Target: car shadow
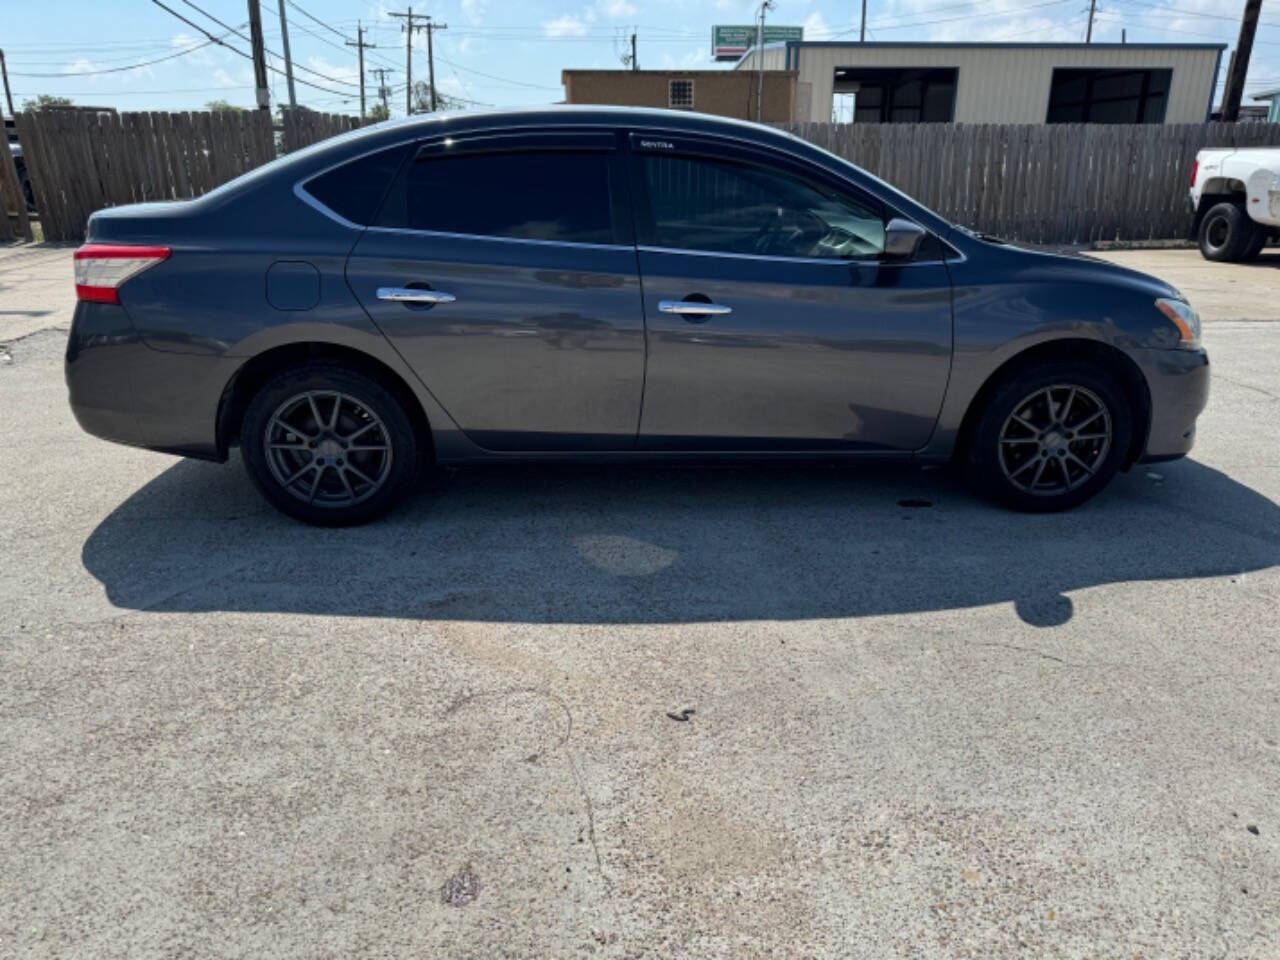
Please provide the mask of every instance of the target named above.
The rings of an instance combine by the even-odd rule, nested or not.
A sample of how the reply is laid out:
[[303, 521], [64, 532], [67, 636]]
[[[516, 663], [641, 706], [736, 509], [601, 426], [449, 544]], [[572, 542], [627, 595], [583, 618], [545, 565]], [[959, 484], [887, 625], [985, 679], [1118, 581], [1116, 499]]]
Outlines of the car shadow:
[[386, 519], [358, 529], [315, 529], [290, 521], [263, 504], [239, 467], [182, 461], [155, 478], [107, 516], [84, 543], [82, 561], [117, 607], [161, 611], [236, 611], [508, 622], [636, 623], [853, 617], [1012, 603], [1022, 620], [1041, 627], [1065, 623], [1074, 613], [1068, 592], [1108, 583], [1215, 576], [1265, 569], [1280, 563], [1280, 509], [1272, 500], [1193, 459], [1123, 474], [1096, 500], [1070, 513], [1043, 515], [1010, 513], [969, 495], [942, 472], [907, 466], [845, 467], [778, 465], [723, 468], [514, 466], [441, 472], [428, 489]]

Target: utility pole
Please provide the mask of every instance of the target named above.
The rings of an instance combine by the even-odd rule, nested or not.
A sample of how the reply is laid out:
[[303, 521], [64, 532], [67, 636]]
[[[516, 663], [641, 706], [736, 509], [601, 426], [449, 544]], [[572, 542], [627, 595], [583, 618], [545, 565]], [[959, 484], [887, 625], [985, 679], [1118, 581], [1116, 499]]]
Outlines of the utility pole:
[[[631, 68], [633, 72], [638, 71], [637, 50], [637, 34], [633, 31], [630, 37], [631, 45]], [[2, 63], [2, 55], [0, 55], [0, 63]]]
[[447, 24], [434, 24], [430, 15], [414, 14], [411, 6], [405, 13], [389, 12], [390, 16], [405, 20], [402, 28], [406, 35], [406, 111], [411, 115], [413, 111], [413, 87], [411, 65], [412, 38], [415, 31], [427, 31], [432, 111], [436, 109], [436, 97], [434, 79], [434, 68], [432, 46], [431, 42], [433, 29], [447, 29]]
[[761, 122], [762, 113], [763, 79], [764, 73], [763, 50], [763, 40], [766, 12], [773, 8], [773, 0], [763, 0], [760, 7], [756, 49], [758, 72], [757, 101], [757, 111], [756, 123]]
[[447, 29], [447, 24], [438, 24], [433, 22], [430, 17], [427, 18], [426, 28], [427, 34], [429, 65], [429, 79], [431, 103], [431, 111], [435, 112], [438, 108], [436, 88], [434, 77], [434, 63], [432, 39], [434, 31]]
[[355, 46], [358, 50], [358, 56], [360, 79], [360, 111], [361, 119], [365, 119], [366, 113], [365, 74], [363, 52], [364, 48], [376, 48], [376, 44], [364, 43], [362, 25], [358, 21], [356, 42], [346, 41], [346, 46]]
[[1096, 12], [1096, 0], [1090, 0], [1089, 16], [1088, 21], [1086, 37], [1086, 44], [1091, 43], [1092, 30]]
[[16, 116], [11, 93], [9, 83], [3, 50], [0, 50], [0, 74], [3, 78], [3, 84], [7, 103], [10, 116]]
[[389, 116], [389, 109], [388, 98], [390, 93], [390, 89], [386, 82], [386, 73], [395, 71], [384, 68], [378, 68], [373, 68], [371, 72], [377, 74], [379, 78], [379, 83], [378, 94], [382, 102], [384, 108]]
[[862, 0], [861, 13], [860, 42], [865, 42], [866, 26], [867, 0]]
[[285, 4], [285, 0], [278, 0], [279, 15], [280, 19], [282, 44], [286, 73], [290, 109], [296, 109], [297, 104], [290, 49]]
[[248, 8], [256, 97], [258, 108], [264, 110], [270, 110], [270, 98], [268, 86], [267, 69], [261, 20], [259, 0], [248, 0]]
[[1261, 7], [1261, 0], [1246, 0], [1237, 44], [1228, 73], [1221, 112], [1221, 120], [1225, 122], [1236, 122], [1239, 118], [1240, 103], [1247, 74]]

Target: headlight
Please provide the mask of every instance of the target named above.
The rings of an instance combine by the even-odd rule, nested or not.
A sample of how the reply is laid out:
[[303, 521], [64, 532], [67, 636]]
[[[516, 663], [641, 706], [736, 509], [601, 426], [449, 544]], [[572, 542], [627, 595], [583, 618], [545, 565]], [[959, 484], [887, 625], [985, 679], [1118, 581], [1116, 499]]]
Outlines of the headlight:
[[1201, 330], [1201, 322], [1197, 312], [1190, 307], [1185, 301], [1159, 297], [1155, 302], [1156, 307], [1173, 323], [1180, 335], [1178, 346], [1185, 349], [1196, 349], [1200, 348]]

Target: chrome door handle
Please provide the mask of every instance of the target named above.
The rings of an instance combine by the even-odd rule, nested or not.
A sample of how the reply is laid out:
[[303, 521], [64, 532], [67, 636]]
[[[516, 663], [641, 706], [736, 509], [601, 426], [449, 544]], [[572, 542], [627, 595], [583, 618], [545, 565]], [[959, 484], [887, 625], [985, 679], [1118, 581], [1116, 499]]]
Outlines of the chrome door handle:
[[668, 313], [703, 316], [718, 316], [727, 315], [732, 312], [732, 308], [724, 305], [694, 301], [675, 301], [665, 300], [659, 302], [659, 311]]
[[437, 304], [455, 302], [456, 297], [449, 293], [434, 290], [396, 287], [381, 287], [376, 290], [376, 295], [379, 300], [413, 303]]

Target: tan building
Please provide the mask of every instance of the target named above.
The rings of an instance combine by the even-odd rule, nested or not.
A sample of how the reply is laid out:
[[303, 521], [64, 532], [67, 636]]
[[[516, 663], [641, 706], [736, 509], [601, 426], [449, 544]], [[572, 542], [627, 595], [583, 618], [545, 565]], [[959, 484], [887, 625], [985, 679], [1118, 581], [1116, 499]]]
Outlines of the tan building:
[[[586, 70], [568, 69], [561, 71], [566, 103], [577, 104], [639, 106], [683, 109], [734, 118], [757, 120], [759, 74], [738, 70]], [[789, 122], [793, 116], [796, 88], [795, 71], [767, 70], [763, 76], [763, 108], [760, 118], [765, 123]]]
[[1207, 119], [1224, 46], [1203, 44], [1087, 44], [828, 42], [792, 42], [764, 45], [763, 54], [751, 49], [735, 66], [735, 70], [753, 77], [761, 58], [766, 71], [783, 70], [795, 75], [794, 120], [819, 122], [1108, 123], [1202, 123]]

